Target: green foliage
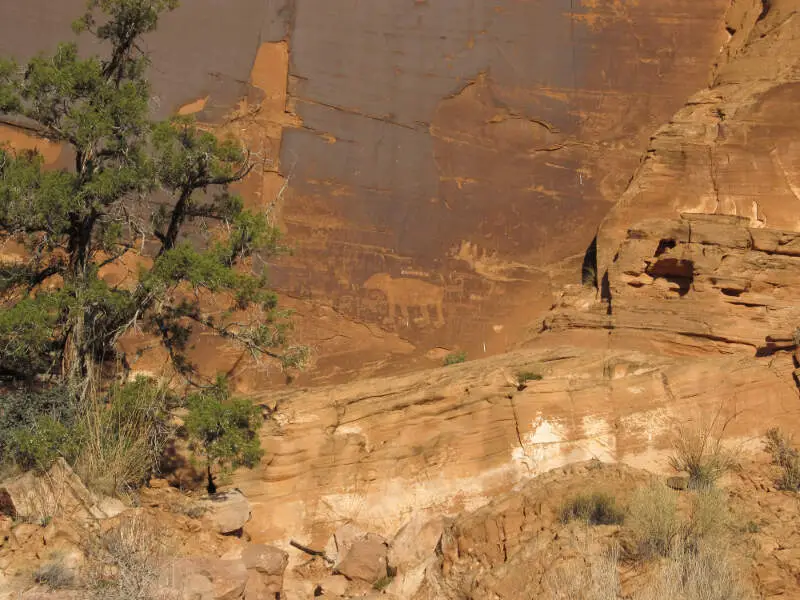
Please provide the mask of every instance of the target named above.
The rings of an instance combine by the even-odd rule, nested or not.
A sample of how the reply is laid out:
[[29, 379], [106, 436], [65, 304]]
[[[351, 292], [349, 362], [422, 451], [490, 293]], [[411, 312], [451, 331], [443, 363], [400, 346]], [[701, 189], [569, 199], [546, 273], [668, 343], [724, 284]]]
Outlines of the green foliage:
[[[84, 57], [73, 42], [60, 44], [53, 54], [36, 56], [22, 68], [0, 57], [0, 112], [26, 120], [37, 134], [70, 147], [76, 161], [69, 169], [45, 169], [39, 153], [0, 148], [0, 241], [12, 239], [26, 246], [28, 261], [0, 263], [0, 375], [23, 379], [38, 375], [69, 382], [75, 394], [102, 387], [95, 380], [107, 361], [122, 357], [118, 339], [134, 326], [158, 337], [181, 372], [189, 376], [193, 371], [184, 354], [194, 326], [207, 329], [241, 343], [255, 354], [271, 356], [286, 364], [297, 364], [306, 354], [295, 352], [288, 358], [280, 351], [288, 341], [289, 313], [278, 309], [275, 294], [268, 289], [263, 263], [282, 250], [279, 233], [265, 214], [250, 211], [228, 187], [250, 173], [249, 155], [234, 139], [219, 139], [184, 116], [157, 123], [149, 115], [151, 91], [147, 76], [148, 58], [142, 51], [142, 36], [156, 29], [160, 15], [177, 7], [177, 0], [89, 0], [85, 13], [75, 23], [75, 32], [87, 32], [101, 42], [106, 55]], [[101, 279], [101, 268], [119, 262], [127, 252], [141, 252], [147, 257], [133, 285], [112, 286]], [[214, 318], [202, 310], [201, 292], [224, 293], [231, 301], [228, 312]], [[233, 313], [252, 307], [261, 308], [245, 322]], [[40, 284], [58, 275], [58, 290]]]
[[395, 577], [390, 575], [388, 575], [383, 577], [376, 581], [373, 585], [373, 589], [377, 591], [382, 591], [386, 589], [393, 581]]
[[467, 355], [465, 351], [456, 351], [448, 354], [445, 358], [443, 363], [445, 367], [446, 366], [463, 363], [467, 360]]
[[213, 387], [191, 395], [187, 403], [189, 411], [185, 423], [190, 439], [190, 446], [196, 454], [205, 457], [207, 465], [209, 492], [214, 488], [212, 467], [235, 468], [242, 466], [252, 468], [256, 466], [263, 455], [258, 434], [263, 419], [259, 408], [245, 399], [231, 397], [225, 380], [221, 377]]
[[95, 401], [78, 404], [65, 387], [46, 388], [40, 392], [24, 391], [8, 393], [0, 397], [0, 463], [12, 464], [22, 469], [47, 470], [56, 458], [62, 457], [69, 462], [89, 485], [108, 494], [123, 492], [142, 483], [156, 470], [165, 446], [174, 433], [170, 424], [169, 409], [178, 403], [166, 388], [147, 378], [139, 377], [131, 382], [112, 385], [108, 393]]
[[62, 457], [69, 462], [73, 462], [81, 450], [82, 434], [80, 429], [69, 427], [49, 416], [39, 416], [30, 427], [19, 428], [11, 432], [9, 445], [11, 457], [18, 466], [26, 470], [33, 469], [42, 472], [46, 471], [58, 457]]
[[617, 507], [615, 497], [603, 492], [594, 492], [590, 494], [579, 494], [564, 504], [560, 510], [560, 517], [562, 524], [574, 520], [581, 520], [593, 525], [609, 525], [620, 524], [624, 521], [625, 515], [624, 511]]
[[772, 428], [766, 434], [765, 447], [765, 451], [771, 455], [773, 463], [781, 468], [782, 472], [777, 483], [779, 489], [788, 491], [797, 492], [800, 487], [800, 452], [792, 445], [792, 440], [788, 437], [778, 428]]
[[11, 306], [0, 311], [0, 349], [3, 368], [6, 372], [22, 376], [26, 373], [46, 371], [58, 360], [58, 355], [63, 346], [53, 334], [64, 315], [67, 298], [59, 293], [37, 295], [32, 298], [24, 298]]
[[517, 374], [517, 379], [518, 385], [524, 385], [530, 381], [537, 381], [542, 380], [542, 376], [538, 373], [531, 371], [522, 371]]
[[740, 531], [744, 533], [755, 534], [761, 532], [761, 526], [756, 522], [752, 520], [748, 520], [741, 528]]
[[[23, 390], [3, 393], [0, 397], [0, 464], [7, 464], [19, 462], [46, 470], [55, 458], [62, 454], [71, 455], [72, 441], [63, 438], [65, 430], [77, 433], [78, 410], [71, 400], [72, 395], [64, 387], [51, 387], [39, 391]], [[44, 443], [41, 449], [36, 448], [37, 437]]]

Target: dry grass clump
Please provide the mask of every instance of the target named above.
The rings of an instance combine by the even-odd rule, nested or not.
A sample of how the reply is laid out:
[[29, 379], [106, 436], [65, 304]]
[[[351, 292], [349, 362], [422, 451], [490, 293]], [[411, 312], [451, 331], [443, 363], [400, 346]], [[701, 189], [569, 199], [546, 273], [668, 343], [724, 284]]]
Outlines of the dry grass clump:
[[696, 548], [692, 549], [678, 545], [658, 567], [652, 582], [643, 588], [641, 592], [635, 596], [635, 600], [749, 600], [754, 598], [752, 591], [741, 575], [741, 570], [734, 563], [727, 551], [718, 544], [703, 542]]
[[88, 548], [88, 578], [89, 586], [88, 597], [94, 600], [159, 600], [165, 597], [158, 585], [159, 576], [169, 555], [166, 540], [156, 523], [139, 513], [123, 521], [116, 527], [93, 539]]
[[550, 600], [618, 600], [620, 593], [620, 585], [618, 571], [618, 552], [617, 548], [612, 549], [598, 556], [586, 556], [584, 563], [576, 568], [562, 567], [553, 572], [545, 581], [545, 599]]
[[659, 481], [648, 486], [637, 489], [634, 493], [630, 502], [626, 521], [629, 537], [630, 552], [638, 557], [646, 559], [658, 556], [666, 556], [670, 553], [674, 542], [681, 532], [681, 525], [677, 512], [677, 503], [676, 494]]
[[690, 549], [697, 548], [704, 540], [723, 540], [730, 530], [730, 516], [724, 495], [721, 491], [713, 488], [701, 489], [692, 494], [690, 510], [687, 518], [683, 519], [678, 514], [677, 498], [678, 494], [661, 483], [655, 483], [649, 486], [637, 489], [631, 500], [626, 521], [626, 529], [629, 554], [634, 558], [647, 560], [655, 558], [668, 556], [678, 548]]
[[64, 589], [73, 587], [77, 581], [75, 570], [69, 567], [66, 563], [63, 555], [55, 554], [46, 562], [40, 565], [34, 573], [34, 579], [38, 584], [45, 585], [52, 589]]
[[126, 492], [139, 486], [148, 479], [161, 458], [165, 446], [173, 433], [169, 423], [168, 411], [171, 399], [167, 388], [149, 379], [141, 378], [123, 385], [113, 387], [105, 401], [92, 402], [83, 415], [84, 444], [75, 469], [84, 481], [94, 489], [110, 495]]
[[696, 547], [703, 540], [722, 540], [730, 530], [731, 518], [723, 493], [715, 489], [700, 490], [692, 496], [691, 509], [688, 521], [684, 526], [683, 539], [683, 545], [687, 547]]
[[680, 427], [673, 445], [674, 454], [669, 459], [670, 464], [676, 471], [688, 473], [689, 478], [688, 485], [689, 489], [700, 489], [713, 487], [718, 479], [727, 472], [734, 469], [737, 465], [736, 454], [723, 446], [722, 439], [727, 422], [722, 428], [720, 432], [715, 434], [715, 422], [708, 427], [702, 427], [694, 429], [686, 427]]
[[590, 494], [579, 494], [562, 505], [559, 516], [562, 523], [566, 523], [573, 520], [580, 520], [592, 525], [604, 525], [621, 524], [624, 520], [625, 514], [623, 510], [617, 506], [615, 497], [603, 492], [594, 492]]
[[782, 469], [782, 473], [777, 482], [779, 489], [796, 492], [800, 487], [800, 453], [793, 445], [791, 438], [787, 437], [779, 428], [772, 428], [766, 434], [765, 449], [772, 457], [773, 464], [777, 465]]

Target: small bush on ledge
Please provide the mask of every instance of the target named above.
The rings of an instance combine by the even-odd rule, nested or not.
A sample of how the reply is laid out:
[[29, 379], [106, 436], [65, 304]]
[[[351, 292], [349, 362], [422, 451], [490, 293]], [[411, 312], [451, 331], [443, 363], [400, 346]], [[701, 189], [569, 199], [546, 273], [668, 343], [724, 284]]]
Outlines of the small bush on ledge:
[[444, 366], [448, 366], [452, 365], [466, 362], [467, 356], [465, 351], [460, 351], [456, 352], [453, 352], [447, 355], [444, 360]]
[[568, 501], [560, 508], [560, 518], [563, 524], [573, 520], [580, 520], [585, 521], [592, 525], [608, 525], [621, 524], [624, 520], [624, 511], [617, 507], [615, 498], [607, 493], [599, 492], [594, 492], [590, 494], [580, 494]]

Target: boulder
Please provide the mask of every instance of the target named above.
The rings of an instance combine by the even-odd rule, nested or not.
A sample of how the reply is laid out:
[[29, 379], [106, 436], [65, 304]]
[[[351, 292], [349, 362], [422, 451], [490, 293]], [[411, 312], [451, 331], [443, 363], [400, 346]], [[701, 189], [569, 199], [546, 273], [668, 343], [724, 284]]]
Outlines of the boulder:
[[388, 554], [389, 565], [401, 572], [409, 570], [424, 562], [433, 554], [441, 538], [444, 528], [444, 521], [442, 517], [431, 519], [426, 519], [422, 516], [418, 515], [401, 528], [390, 543]]
[[199, 504], [204, 510], [203, 518], [217, 531], [222, 534], [232, 534], [240, 531], [251, 517], [251, 505], [245, 496], [238, 490], [231, 491], [215, 494], [202, 499]]
[[253, 569], [265, 575], [278, 575], [282, 576], [288, 563], [288, 554], [284, 551], [272, 546], [261, 544], [249, 544], [244, 550], [242, 554], [242, 559], [247, 569]]
[[390, 566], [397, 574], [386, 590], [400, 597], [413, 597], [423, 582], [426, 568], [431, 562], [436, 560], [435, 552], [443, 534], [445, 522], [442, 517], [427, 519], [422, 515], [417, 515], [399, 530], [389, 545], [388, 562]]
[[348, 582], [347, 578], [341, 575], [329, 575], [322, 579], [319, 584], [325, 597], [345, 596], [348, 586]]
[[2, 548], [10, 537], [13, 526], [13, 521], [11, 518], [0, 515], [0, 548]]
[[268, 588], [262, 575], [256, 571], [248, 571], [248, 577], [245, 588], [244, 596], [244, 600], [274, 600], [276, 597], [276, 593]]
[[[263, 587], [266, 593], [271, 594], [270, 598], [274, 598], [281, 590], [283, 585], [283, 575], [288, 563], [288, 553], [274, 547], [262, 544], [250, 544], [244, 550], [241, 557], [244, 564], [247, 569], [254, 572], [261, 585], [256, 587]], [[258, 584], [254, 581], [248, 584], [248, 591]], [[252, 572], [249, 579], [254, 580]]]
[[180, 600], [237, 600], [243, 596], [248, 579], [248, 572], [241, 560], [225, 560], [214, 558], [187, 557], [175, 560], [161, 577], [166, 588], [175, 593]]
[[351, 546], [354, 540], [364, 537], [367, 533], [352, 524], [346, 524], [339, 527], [329, 539], [324, 550], [326, 557], [336, 563], [345, 555]]
[[387, 559], [388, 547], [386, 541], [380, 536], [373, 534], [366, 535], [353, 540], [345, 555], [335, 566], [335, 572], [343, 575], [349, 579], [354, 579], [374, 583], [388, 576]]
[[0, 484], [0, 513], [16, 518], [30, 520], [40, 520], [63, 514], [72, 517], [85, 517], [99, 512], [95, 506], [96, 500], [80, 479], [63, 459], [59, 457], [45, 474], [27, 472], [15, 478]]
[[314, 598], [315, 586], [311, 581], [298, 577], [294, 575], [285, 581], [283, 593], [281, 595], [281, 600], [306, 600]]
[[682, 491], [688, 488], [689, 477], [674, 476], [667, 478], [666, 483], [668, 487], [675, 490]]
[[89, 491], [63, 458], [58, 458], [46, 473], [40, 474], [30, 471], [0, 484], [0, 513], [15, 518], [36, 521], [40, 521], [59, 516], [80, 520], [88, 518], [99, 519], [113, 518], [128, 508], [118, 499], [107, 497], [99, 497]]

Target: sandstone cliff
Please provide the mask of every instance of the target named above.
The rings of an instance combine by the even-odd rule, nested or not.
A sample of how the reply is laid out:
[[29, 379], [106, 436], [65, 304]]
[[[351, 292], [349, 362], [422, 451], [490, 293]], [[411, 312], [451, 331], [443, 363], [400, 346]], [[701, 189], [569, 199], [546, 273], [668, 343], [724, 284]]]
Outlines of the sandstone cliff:
[[[232, 5], [209, 0], [195, 0], [167, 17], [148, 44], [154, 58], [154, 102], [163, 116], [178, 110], [245, 139], [259, 165], [242, 189], [251, 203], [273, 206], [297, 252], [273, 269], [273, 280], [298, 309], [299, 335], [317, 349], [316, 381], [342, 381], [356, 373], [434, 366], [427, 353], [440, 347], [462, 347], [472, 355], [501, 353], [520, 339], [521, 326], [548, 307], [563, 283], [580, 281], [579, 264], [607, 210], [619, 199], [651, 136], [696, 90], [704, 88], [725, 41], [730, 0], [602, 1], [475, 0], [358, 2], [351, 0], [244, 0]], [[83, 0], [35, 1], [0, 5], [0, 52], [23, 58], [53, 45], [69, 33], [68, 23], [80, 10]], [[271, 375], [205, 334], [197, 337], [196, 362], [231, 373], [246, 389], [266, 385]], [[150, 372], [161, 358], [142, 356], [138, 369]], [[2, 129], [1, 135], [25, 144], [18, 131]], [[46, 148], [49, 162], [59, 164], [58, 149]]]

